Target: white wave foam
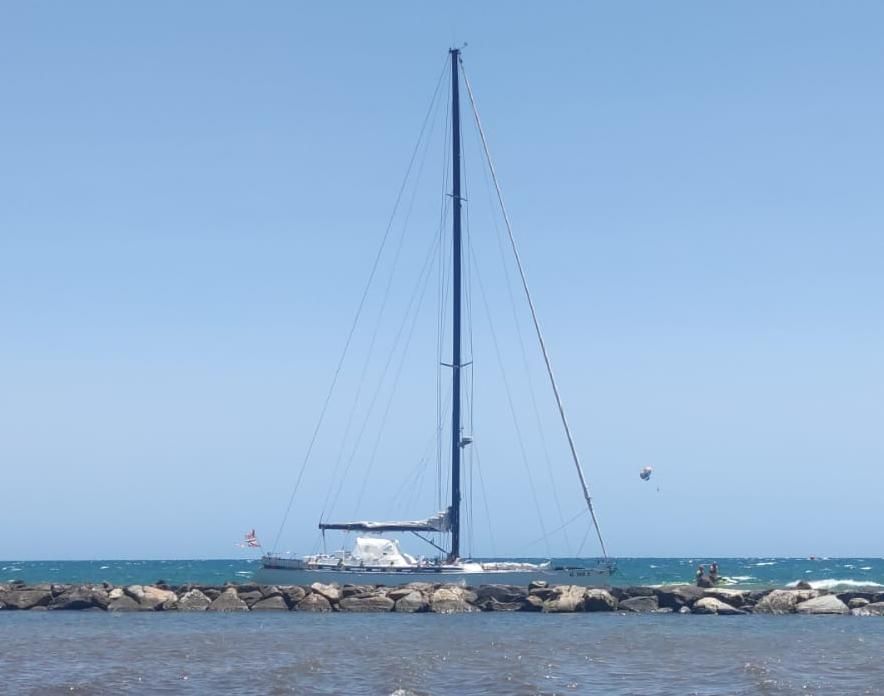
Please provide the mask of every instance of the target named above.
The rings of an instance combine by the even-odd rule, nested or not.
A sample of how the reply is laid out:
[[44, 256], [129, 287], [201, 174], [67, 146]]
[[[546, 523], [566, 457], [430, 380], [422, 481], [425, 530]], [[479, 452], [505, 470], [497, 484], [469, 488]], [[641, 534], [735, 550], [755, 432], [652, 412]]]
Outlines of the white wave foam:
[[754, 565], [756, 566], [769, 566], [774, 565], [778, 562], [774, 561], [767, 561], [763, 562], [759, 562]]
[[108, 569], [110, 567], [106, 565], [102, 566], [100, 566], [99, 569], [100, 570]]
[[[810, 586], [814, 589], [829, 590], [844, 588], [869, 587], [877, 588], [884, 587], [884, 584], [864, 580], [830, 578], [826, 579], [809, 581]], [[796, 587], [799, 581], [795, 581], [787, 584], [787, 587]]]
[[864, 566], [859, 568], [861, 569], [859, 570], [868, 571], [872, 569], [870, 566]]
[[748, 576], [729, 576], [723, 579], [736, 582], [745, 582], [757, 579], [755, 576], [751, 576], [747, 575]]

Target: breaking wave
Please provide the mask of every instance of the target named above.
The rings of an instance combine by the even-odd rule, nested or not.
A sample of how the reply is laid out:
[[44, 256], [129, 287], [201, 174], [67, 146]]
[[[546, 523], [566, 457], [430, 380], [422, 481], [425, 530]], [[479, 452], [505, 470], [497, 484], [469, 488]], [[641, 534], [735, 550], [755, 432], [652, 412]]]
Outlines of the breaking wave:
[[[814, 580], [808, 582], [813, 589], [826, 590], [857, 588], [884, 588], [884, 584], [865, 580], [846, 579], [828, 578], [830, 579]], [[794, 581], [787, 584], [787, 587], [796, 587], [799, 581]]]

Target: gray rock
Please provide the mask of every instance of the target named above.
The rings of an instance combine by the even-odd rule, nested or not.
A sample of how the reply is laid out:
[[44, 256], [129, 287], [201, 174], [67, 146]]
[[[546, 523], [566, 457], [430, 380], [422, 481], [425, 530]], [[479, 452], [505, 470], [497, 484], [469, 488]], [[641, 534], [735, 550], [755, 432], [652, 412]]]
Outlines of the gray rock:
[[341, 598], [350, 597], [360, 597], [371, 596], [377, 594], [377, 588], [373, 585], [344, 585], [341, 589]]
[[317, 592], [311, 592], [296, 604], [295, 610], [305, 612], [329, 612], [333, 610], [330, 602], [324, 595]]
[[544, 602], [538, 597], [530, 594], [526, 598], [524, 604], [522, 608], [523, 611], [543, 611]]
[[483, 611], [511, 612], [522, 611], [526, 606], [526, 601], [510, 602], [500, 602], [490, 596], [489, 598], [479, 601], [476, 606]]
[[214, 587], [205, 587], [200, 590], [206, 596], [212, 601], [221, 596], [222, 590]]
[[543, 580], [537, 580], [529, 582], [528, 588], [529, 594], [534, 590], [547, 588], [549, 585], [547, 581]]
[[108, 605], [107, 610], [111, 612], [132, 612], [145, 610], [146, 611], [152, 610], [144, 607], [137, 601], [130, 596], [123, 593], [122, 595], [112, 599]]
[[279, 590], [290, 609], [295, 607], [308, 593], [308, 590], [299, 586], [281, 586]]
[[712, 597], [732, 606], [733, 607], [741, 607], [748, 603], [748, 591], [724, 588], [707, 589], [704, 593], [704, 597]]
[[210, 612], [241, 612], [249, 610], [248, 606], [244, 601], [240, 599], [235, 589], [231, 587], [222, 592], [218, 598], [213, 601], [206, 610]]
[[259, 590], [252, 590], [248, 591], [238, 591], [237, 596], [250, 608], [256, 603], [264, 598], [264, 594]]
[[850, 612], [848, 608], [836, 595], [824, 595], [815, 598], [809, 599], [796, 605], [796, 612], [800, 614], [846, 614]]
[[516, 586], [495, 584], [493, 585], [483, 585], [478, 588], [476, 592], [476, 601], [481, 602], [492, 599], [499, 603], [521, 603], [527, 597], [527, 593], [523, 588]]
[[607, 590], [598, 588], [590, 588], [585, 591], [584, 602], [584, 611], [590, 612], [603, 611], [612, 611], [616, 610], [618, 603], [617, 599]]
[[177, 603], [177, 610], [187, 612], [206, 611], [210, 605], [212, 601], [205, 593], [198, 589], [192, 589], [179, 596]]
[[40, 606], [48, 606], [52, 599], [51, 591], [47, 590], [27, 589], [9, 589], [0, 595], [0, 600], [6, 609], [21, 610], [25, 610]]
[[656, 597], [655, 589], [650, 587], [638, 586], [632, 586], [625, 588], [624, 593], [628, 598], [641, 597]]
[[[395, 612], [404, 613], [414, 613], [427, 611], [429, 607], [429, 603], [426, 596], [421, 592], [417, 590], [409, 590], [408, 593], [398, 597], [395, 601]], [[389, 597], [393, 599], [392, 592]]]
[[373, 595], [351, 596], [342, 598], [338, 604], [340, 611], [358, 613], [367, 612], [388, 612], [393, 610], [395, 603], [393, 600], [383, 594], [377, 593]]
[[809, 582], [803, 580], [796, 583], [795, 589], [800, 590], [811, 590], [813, 589]]
[[854, 597], [847, 602], [848, 608], [853, 609], [863, 607], [871, 603], [868, 599], [860, 597]]
[[85, 585], [81, 586], [74, 586], [59, 595], [54, 597], [49, 605], [52, 610], [84, 610], [93, 608], [100, 609], [106, 609], [109, 603], [108, 593], [102, 587], [98, 588], [92, 586]]
[[863, 607], [871, 615], [884, 616], [884, 601], [876, 601], [878, 602], [871, 603]]
[[692, 613], [700, 614], [737, 615], [745, 614], [746, 612], [711, 596], [707, 596], [695, 601], [691, 609]]
[[621, 610], [638, 613], [656, 612], [659, 609], [657, 596], [636, 596], [620, 601], [618, 607]]
[[[166, 606], [172, 607], [177, 601], [177, 597], [173, 591], [152, 586], [131, 585], [124, 589], [125, 594], [138, 602], [141, 607], [147, 610], [158, 610]], [[116, 590], [111, 590], [109, 597]]]
[[693, 585], [674, 585], [658, 588], [656, 591], [659, 606], [664, 607], [669, 607], [677, 611], [683, 607], [692, 605], [693, 603], [704, 596], [704, 589]]
[[251, 607], [251, 611], [287, 611], [289, 608], [284, 598], [281, 594], [279, 594], [261, 599], [253, 604]]
[[391, 588], [385, 589], [386, 596], [395, 601], [397, 601], [402, 598], [416, 591], [414, 589], [406, 587], [395, 587]]
[[341, 589], [337, 585], [331, 584], [326, 584], [315, 582], [310, 587], [313, 592], [326, 598], [329, 602], [336, 603], [341, 599], [342, 595]]
[[261, 591], [262, 587], [255, 583], [240, 583], [229, 585], [236, 590], [237, 594], [241, 596], [243, 593], [256, 592]]
[[468, 600], [471, 595], [475, 601], [475, 593], [456, 586], [451, 586], [447, 587], [442, 587], [434, 591], [430, 597], [429, 604], [431, 612], [443, 614], [466, 613], [480, 611], [477, 607], [471, 604]]
[[282, 593], [279, 587], [274, 585], [267, 586], [261, 586], [259, 589], [263, 597], [266, 598], [278, 596], [282, 596]]
[[875, 592], [871, 591], [849, 591], [836, 594], [838, 597], [844, 603], [849, 605], [850, 601], [856, 598], [864, 599], [871, 603], [875, 601]]
[[794, 613], [797, 604], [817, 597], [820, 594], [814, 590], [810, 590], [788, 589], [789, 590], [774, 590], [765, 595], [754, 607], [753, 613], [766, 614], [785, 614]]
[[586, 588], [582, 586], [572, 585], [564, 585], [553, 588], [554, 594], [543, 602], [543, 611], [549, 613], [566, 613], [579, 612], [584, 611], [586, 595]]

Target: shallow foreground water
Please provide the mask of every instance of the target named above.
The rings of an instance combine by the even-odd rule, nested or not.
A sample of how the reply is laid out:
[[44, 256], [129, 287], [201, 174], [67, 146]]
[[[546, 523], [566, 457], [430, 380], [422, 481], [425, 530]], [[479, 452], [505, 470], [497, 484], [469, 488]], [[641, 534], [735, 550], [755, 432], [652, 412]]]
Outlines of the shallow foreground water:
[[846, 620], [842, 617], [783, 616], [723, 617], [587, 614], [350, 615], [270, 614], [120, 614], [65, 612], [3, 612], [0, 617], [2, 691], [20, 694], [204, 693], [391, 694], [615, 694], [881, 694], [884, 690], [884, 623], [875, 618]]

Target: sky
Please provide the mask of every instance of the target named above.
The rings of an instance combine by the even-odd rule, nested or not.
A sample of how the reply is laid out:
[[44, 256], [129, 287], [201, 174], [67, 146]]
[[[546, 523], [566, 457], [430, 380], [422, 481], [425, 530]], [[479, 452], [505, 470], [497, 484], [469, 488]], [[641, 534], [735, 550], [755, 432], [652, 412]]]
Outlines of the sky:
[[[202, 558], [247, 556], [234, 546], [249, 528], [280, 551], [312, 552], [320, 514], [341, 519], [430, 515], [437, 510], [435, 437], [438, 394], [439, 278], [421, 273], [447, 264], [437, 240], [442, 196], [446, 83], [428, 112], [450, 46], [466, 45], [463, 53], [609, 552], [616, 556], [880, 556], [884, 490], [884, 91], [883, 5], [876, 2], [559, 2], [553, 3], [35, 2], [0, 4], [0, 559]], [[576, 553], [588, 527], [580, 494], [511, 263], [499, 254], [500, 216], [495, 217], [474, 130], [464, 104], [473, 403], [467, 477], [471, 515], [466, 551], [476, 556], [564, 556]], [[422, 124], [429, 112], [428, 129], [327, 413], [278, 544], [273, 544]], [[655, 468], [647, 484], [637, 477], [643, 465]], [[580, 553], [599, 553], [591, 536]]]

